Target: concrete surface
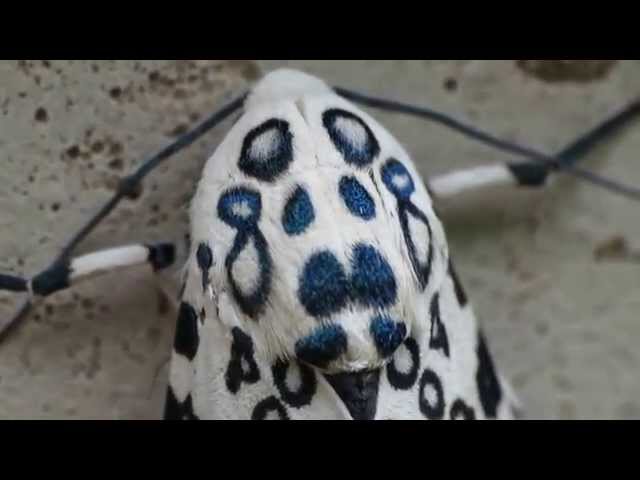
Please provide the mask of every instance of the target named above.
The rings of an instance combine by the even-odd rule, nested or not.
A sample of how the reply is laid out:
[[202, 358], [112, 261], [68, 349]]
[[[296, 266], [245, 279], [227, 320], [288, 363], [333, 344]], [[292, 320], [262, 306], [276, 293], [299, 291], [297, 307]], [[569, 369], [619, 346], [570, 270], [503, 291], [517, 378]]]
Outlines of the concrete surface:
[[[267, 70], [286, 64], [316, 74], [335, 84], [426, 105], [470, 121], [501, 136], [553, 152], [640, 93], [640, 61], [542, 63], [535, 61], [204, 61], [200, 62], [4, 61], [0, 63], [0, 150], [3, 168], [0, 172], [0, 270], [31, 274], [45, 266], [68, 237], [111, 192], [118, 178], [180, 131]], [[454, 258], [499, 363], [523, 399], [529, 418], [640, 418], [640, 348], [639, 296], [640, 270], [634, 251], [640, 247], [637, 203], [565, 176], [555, 186], [541, 193], [503, 192], [441, 206]], [[175, 317], [168, 300], [145, 270], [127, 276], [106, 276], [45, 301], [0, 347], [0, 418], [159, 418], [162, 406]], [[80, 252], [131, 241], [179, 240], [187, 227], [184, 207], [202, 165], [223, 134], [224, 127], [207, 136], [148, 179], [138, 200], [125, 202], [81, 246]], [[408, 117], [369, 110], [407, 146], [426, 177], [453, 169], [511, 158], [439, 127]], [[601, 173], [640, 186], [640, 123], [636, 123], [589, 157], [584, 164]], [[10, 295], [0, 295], [0, 319], [10, 315], [18, 300]], [[595, 258], [608, 251], [618, 252], [617, 258]]]

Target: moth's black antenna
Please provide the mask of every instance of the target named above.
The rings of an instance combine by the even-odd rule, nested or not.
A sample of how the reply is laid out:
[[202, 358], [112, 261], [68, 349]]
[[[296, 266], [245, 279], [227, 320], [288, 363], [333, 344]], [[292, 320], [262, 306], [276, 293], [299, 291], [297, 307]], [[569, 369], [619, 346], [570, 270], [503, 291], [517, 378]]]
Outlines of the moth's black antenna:
[[[212, 114], [191, 130], [182, 135], [161, 150], [144, 161], [136, 171], [122, 180], [115, 194], [98, 211], [65, 245], [61, 252], [46, 270], [52, 269], [61, 263], [65, 262], [75, 247], [118, 205], [123, 198], [132, 196], [144, 178], [164, 161], [177, 152], [189, 146], [199, 138], [216, 126], [234, 112], [241, 108], [248, 93], [244, 93]], [[11, 319], [0, 326], [0, 342], [4, 339], [10, 331], [29, 310], [32, 302], [28, 299], [21, 306]], [[27, 283], [24, 279], [7, 275], [0, 275], [0, 290], [25, 291]]]
[[640, 200], [640, 189], [620, 183], [579, 167], [575, 165], [589, 150], [609, 136], [623, 127], [640, 114], [640, 101], [635, 101], [588, 132], [580, 137], [556, 155], [549, 155], [536, 149], [498, 138], [443, 113], [424, 107], [420, 107], [393, 100], [374, 97], [339, 87], [334, 87], [335, 92], [342, 97], [363, 105], [388, 111], [412, 115], [439, 123], [464, 135], [506, 152], [523, 156], [536, 162], [512, 164], [518, 166], [535, 166], [544, 169], [542, 173], [546, 175], [551, 171], [564, 171], [619, 194]]
[[145, 177], [165, 160], [177, 152], [189, 146], [199, 138], [217, 125], [242, 106], [247, 94], [245, 93], [227, 104], [215, 112], [194, 128], [182, 135], [176, 140], [143, 162], [141, 166], [132, 174], [122, 179], [118, 189], [114, 195], [88, 223], [69, 241], [60, 254], [58, 258], [66, 258], [76, 245], [90, 233], [101, 220], [112, 211], [123, 198], [133, 196], [138, 186]]

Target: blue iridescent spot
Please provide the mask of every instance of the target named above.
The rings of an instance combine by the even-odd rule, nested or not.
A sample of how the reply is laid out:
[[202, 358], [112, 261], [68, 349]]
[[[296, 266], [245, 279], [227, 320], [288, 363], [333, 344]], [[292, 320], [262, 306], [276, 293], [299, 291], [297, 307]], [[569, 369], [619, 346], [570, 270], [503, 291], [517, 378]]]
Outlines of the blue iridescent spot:
[[372, 245], [358, 244], [354, 247], [352, 258], [351, 295], [353, 299], [366, 306], [375, 307], [382, 307], [390, 305], [396, 301], [397, 293], [397, 288], [394, 274], [392, 268], [382, 255]]
[[218, 203], [218, 215], [224, 222], [231, 226], [240, 230], [244, 230], [255, 225], [260, 217], [261, 211], [261, 199], [259, 193], [244, 187], [234, 187], [225, 192], [221, 197]]
[[394, 158], [390, 158], [381, 169], [382, 179], [385, 184], [392, 194], [400, 200], [408, 200], [414, 191], [416, 189], [412, 178], [405, 166], [400, 162]]
[[402, 322], [395, 322], [386, 315], [380, 315], [372, 318], [370, 325], [370, 331], [379, 353], [384, 357], [391, 355], [400, 345], [404, 341], [406, 334], [406, 325]]
[[300, 301], [310, 315], [316, 317], [327, 316], [340, 310], [346, 303], [348, 299], [349, 287], [348, 279], [342, 266], [333, 253], [325, 250], [314, 254], [308, 259], [301, 274], [298, 293]]
[[340, 194], [350, 212], [354, 215], [362, 218], [368, 220], [375, 217], [375, 204], [372, 198], [362, 184], [354, 177], [345, 177], [340, 178], [339, 187]]
[[324, 367], [330, 362], [336, 359], [347, 350], [347, 337], [343, 328], [339, 325], [331, 324], [316, 328], [312, 333], [296, 342], [295, 348], [296, 356], [302, 361], [320, 368]]
[[289, 235], [298, 235], [305, 231], [308, 226], [312, 223], [315, 218], [314, 207], [306, 190], [299, 185], [290, 197], [285, 204], [282, 216], [282, 222], [285, 232]]

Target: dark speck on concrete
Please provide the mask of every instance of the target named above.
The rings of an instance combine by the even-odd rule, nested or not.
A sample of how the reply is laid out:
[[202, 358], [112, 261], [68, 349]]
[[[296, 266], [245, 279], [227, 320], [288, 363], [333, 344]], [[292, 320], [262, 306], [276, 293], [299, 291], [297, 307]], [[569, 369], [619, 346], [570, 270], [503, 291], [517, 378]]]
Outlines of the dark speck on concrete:
[[584, 83], [596, 81], [604, 79], [610, 72], [616, 64], [617, 60], [516, 60], [517, 67], [526, 74], [540, 80], [547, 82], [567, 82]]
[[47, 110], [42, 107], [40, 107], [36, 110], [35, 115], [35, 120], [39, 122], [47, 122], [49, 117], [48, 118], [48, 114]]

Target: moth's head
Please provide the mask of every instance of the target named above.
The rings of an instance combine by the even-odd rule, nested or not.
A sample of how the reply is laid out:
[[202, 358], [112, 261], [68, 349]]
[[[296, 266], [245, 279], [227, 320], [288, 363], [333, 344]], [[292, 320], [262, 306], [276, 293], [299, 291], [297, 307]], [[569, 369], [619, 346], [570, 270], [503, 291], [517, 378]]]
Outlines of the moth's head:
[[[381, 368], [407, 336], [416, 331], [427, 315], [422, 298], [435, 290], [443, 277], [448, 255], [442, 227], [433, 210], [431, 200], [409, 156], [389, 132], [367, 114], [334, 93], [323, 81], [299, 72], [284, 70], [267, 75], [248, 98], [245, 110], [207, 164], [192, 205], [193, 275], [201, 285], [204, 302], [210, 305], [212, 321], [220, 321], [230, 330], [237, 325], [253, 337], [257, 354], [271, 362], [279, 358], [295, 358], [328, 373], [363, 371]], [[204, 244], [212, 259], [206, 272], [198, 265], [197, 252]]]

